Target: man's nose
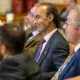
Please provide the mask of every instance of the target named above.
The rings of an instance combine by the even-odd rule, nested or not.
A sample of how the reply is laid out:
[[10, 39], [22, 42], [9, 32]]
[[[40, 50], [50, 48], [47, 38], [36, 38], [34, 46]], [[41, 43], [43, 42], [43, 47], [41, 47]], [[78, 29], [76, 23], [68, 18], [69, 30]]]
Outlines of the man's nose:
[[34, 20], [34, 24], [37, 24], [37, 20], [35, 18]]

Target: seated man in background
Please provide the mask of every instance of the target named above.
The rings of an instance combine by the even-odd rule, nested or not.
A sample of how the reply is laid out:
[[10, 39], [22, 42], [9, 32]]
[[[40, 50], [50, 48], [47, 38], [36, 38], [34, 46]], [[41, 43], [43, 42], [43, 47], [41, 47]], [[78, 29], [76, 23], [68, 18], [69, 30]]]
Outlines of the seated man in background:
[[23, 51], [28, 54], [32, 56], [35, 51], [37, 46], [38, 46], [39, 43], [42, 38], [42, 36], [37, 29], [36, 24], [35, 26], [33, 16], [33, 12], [36, 8], [36, 4], [31, 10], [26, 17], [26, 21], [25, 19], [26, 23], [26, 25], [27, 29], [26, 32], [27, 34], [25, 46], [24, 45], [24, 50]]
[[26, 54], [21, 53], [23, 49], [25, 41], [25, 33], [19, 26], [12, 24], [4, 24], [4, 25], [0, 27], [0, 55], [1, 59], [0, 68], [0, 80], [41, 80], [40, 77], [40, 72], [39, 67], [36, 63], [31, 57]]
[[[74, 4], [74, 5], [77, 4], [77, 0], [63, 0], [64, 4], [65, 7], [62, 9], [62, 11], [60, 12], [60, 20], [61, 20], [61, 24], [63, 26], [65, 23], [66, 20], [67, 20], [67, 17], [69, 12], [69, 7]], [[64, 33], [64, 30], [62, 28], [61, 31]], [[63, 28], [63, 27], [62, 27]]]
[[64, 2], [64, 4], [65, 8], [61, 11], [60, 16], [61, 21], [64, 23], [66, 21], [68, 13], [69, 13], [69, 6], [73, 4], [77, 4], [77, 0], [63, 0]]

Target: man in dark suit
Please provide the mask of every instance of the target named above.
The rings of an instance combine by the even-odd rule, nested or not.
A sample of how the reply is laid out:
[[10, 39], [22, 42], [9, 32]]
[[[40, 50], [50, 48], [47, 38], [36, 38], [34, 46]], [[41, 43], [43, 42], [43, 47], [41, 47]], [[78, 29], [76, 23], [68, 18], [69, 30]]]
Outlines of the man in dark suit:
[[[63, 27], [65, 30], [66, 39], [70, 42], [74, 44], [75, 46], [74, 50], [74, 54], [66, 64], [58, 76], [58, 79], [56, 80], [65, 80], [63, 79], [68, 80], [75, 80], [73, 79], [78, 80], [76, 79], [80, 80], [80, 75], [79, 77], [80, 73], [80, 5], [72, 5], [70, 8], [69, 14], [68, 14], [66, 23], [65, 24]], [[66, 79], [69, 78], [71, 79]], [[53, 78], [52, 80], [54, 80]], [[74, 78], [71, 78], [72, 77]]]
[[28, 54], [32, 56], [36, 49], [39, 43], [42, 38], [42, 36], [37, 29], [36, 25], [34, 24], [33, 13], [32, 15], [33, 11], [37, 8], [36, 7], [35, 5], [30, 11], [26, 17], [26, 21], [25, 19], [27, 29], [26, 32], [26, 36], [27, 34], [26, 38], [26, 42], [24, 48], [24, 50], [23, 51]]
[[34, 55], [33, 56], [33, 57], [37, 62], [41, 68], [42, 74], [44, 80], [50, 80], [51, 76], [52, 77], [62, 64], [66, 58], [69, 52], [69, 46], [67, 42], [64, 38], [59, 32], [57, 29], [59, 27], [60, 27], [59, 13], [58, 12], [56, 8], [53, 4], [49, 3], [40, 3], [42, 4], [38, 4], [36, 10], [33, 12], [35, 13], [34, 16], [35, 21], [34, 21], [37, 26], [40, 33], [42, 33], [43, 37], [44, 40], [45, 38], [45, 40], [42, 46], [42, 48], [40, 51], [41, 42], [42, 42], [41, 40], [40, 44], [37, 49]]
[[39, 67], [35, 61], [29, 56], [26, 54], [21, 53], [23, 49], [25, 41], [25, 33], [19, 26], [11, 24], [6, 24], [0, 27], [0, 55], [1, 59], [0, 66], [0, 80], [41, 80], [40, 77], [40, 71]]

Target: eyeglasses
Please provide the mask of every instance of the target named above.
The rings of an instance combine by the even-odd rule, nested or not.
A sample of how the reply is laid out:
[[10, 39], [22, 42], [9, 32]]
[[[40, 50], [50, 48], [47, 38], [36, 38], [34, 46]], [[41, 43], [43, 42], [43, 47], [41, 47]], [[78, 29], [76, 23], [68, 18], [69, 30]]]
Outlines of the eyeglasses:
[[29, 15], [32, 17], [34, 17], [34, 14], [30, 12], [28, 12], [28, 16]]
[[73, 22], [65, 21], [65, 23], [67, 26], [73, 24], [80, 24], [80, 22]]
[[34, 18], [34, 14], [30, 12], [28, 12], [28, 14], [23, 18], [26, 20], [28, 16], [32, 16], [30, 17]]

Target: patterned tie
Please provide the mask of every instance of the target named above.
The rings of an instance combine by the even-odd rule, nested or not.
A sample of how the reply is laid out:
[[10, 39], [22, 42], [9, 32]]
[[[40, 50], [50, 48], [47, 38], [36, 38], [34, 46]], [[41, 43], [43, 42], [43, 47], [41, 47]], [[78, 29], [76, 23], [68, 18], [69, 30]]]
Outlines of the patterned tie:
[[38, 58], [40, 54], [43, 44], [43, 43], [47, 40], [43, 39], [41, 40], [36, 52], [35, 60], [38, 61]]

